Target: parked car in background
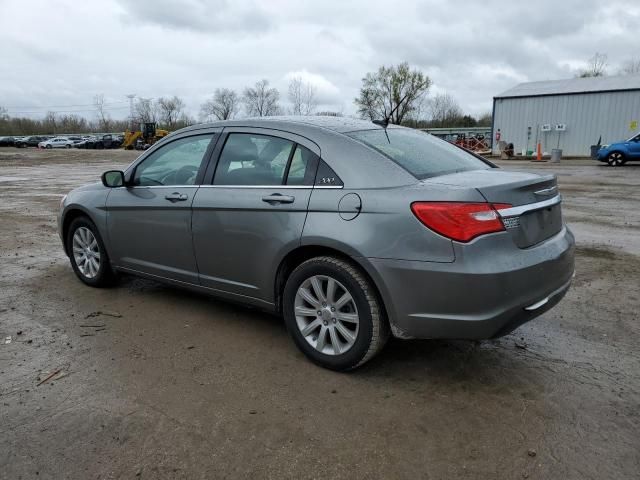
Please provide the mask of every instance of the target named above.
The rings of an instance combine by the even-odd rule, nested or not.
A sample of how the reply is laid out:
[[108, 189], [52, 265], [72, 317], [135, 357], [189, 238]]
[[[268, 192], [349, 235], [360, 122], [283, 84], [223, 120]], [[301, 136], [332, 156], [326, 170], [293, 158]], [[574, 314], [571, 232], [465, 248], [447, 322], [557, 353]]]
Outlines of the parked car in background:
[[15, 137], [11, 136], [2, 136], [4, 137], [0, 137], [0, 147], [13, 146], [14, 146], [15, 141]]
[[55, 148], [71, 148], [75, 142], [66, 137], [56, 137], [51, 139], [40, 142], [37, 146], [40, 148], [44, 148], [48, 149]]
[[45, 137], [39, 136], [26, 136], [28, 137], [23, 137], [14, 141], [14, 146], [18, 148], [34, 147], [38, 146], [40, 142], [46, 140]]
[[102, 181], [75, 189], [62, 199], [58, 220], [59, 233], [74, 272], [87, 285], [97, 287], [109, 284], [117, 272], [144, 276], [281, 314], [294, 343], [311, 360], [330, 369], [347, 370], [360, 366], [380, 351], [389, 335], [401, 338], [487, 339], [503, 336], [556, 305], [569, 289], [574, 271], [574, 238], [562, 218], [556, 175], [507, 171], [456, 146], [414, 129], [335, 117], [265, 117], [192, 126], [169, 135], [141, 155], [124, 171], [105, 171]]
[[85, 138], [73, 146], [77, 148], [94, 149], [104, 149], [121, 148], [123, 141], [123, 136], [115, 134], [98, 134], [98, 135]]
[[640, 134], [638, 134], [625, 141], [615, 142], [608, 145], [602, 145], [598, 151], [597, 158], [600, 162], [605, 162], [611, 166], [623, 166], [629, 161], [640, 160]]
[[90, 148], [94, 148], [95, 143], [97, 138], [94, 136], [85, 136], [79, 141], [74, 143], [73, 147], [76, 148], [80, 148], [85, 149]]

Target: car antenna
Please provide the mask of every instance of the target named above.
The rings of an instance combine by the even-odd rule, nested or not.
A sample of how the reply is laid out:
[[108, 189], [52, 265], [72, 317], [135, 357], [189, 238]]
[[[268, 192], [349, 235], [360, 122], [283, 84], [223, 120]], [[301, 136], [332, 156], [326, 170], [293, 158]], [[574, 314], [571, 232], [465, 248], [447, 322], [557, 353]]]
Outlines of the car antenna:
[[390, 122], [390, 119], [395, 112], [406, 98], [407, 98], [408, 94], [406, 94], [397, 104], [385, 118], [381, 120], [372, 120], [372, 124], [373, 123], [382, 127], [383, 127], [385, 134], [389, 144], [391, 143], [387, 132], [387, 128]]

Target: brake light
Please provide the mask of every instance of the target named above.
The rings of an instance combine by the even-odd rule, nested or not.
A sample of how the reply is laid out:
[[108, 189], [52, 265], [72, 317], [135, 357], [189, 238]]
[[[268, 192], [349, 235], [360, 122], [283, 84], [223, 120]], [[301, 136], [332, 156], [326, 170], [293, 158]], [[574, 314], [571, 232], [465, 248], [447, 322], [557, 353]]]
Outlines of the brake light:
[[412, 211], [419, 221], [432, 230], [448, 238], [461, 242], [467, 242], [481, 235], [497, 232], [505, 230], [504, 224], [496, 210], [511, 207], [509, 204], [443, 202], [415, 202], [410, 205]]

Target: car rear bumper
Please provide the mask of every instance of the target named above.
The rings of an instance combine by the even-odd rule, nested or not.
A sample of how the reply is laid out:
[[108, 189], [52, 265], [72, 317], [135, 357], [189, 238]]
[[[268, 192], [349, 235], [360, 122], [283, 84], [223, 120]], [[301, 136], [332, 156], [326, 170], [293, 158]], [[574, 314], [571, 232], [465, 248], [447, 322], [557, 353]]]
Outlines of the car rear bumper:
[[369, 259], [380, 285], [394, 335], [400, 338], [488, 339], [506, 335], [522, 324], [547, 311], [559, 302], [568, 290], [574, 273], [574, 237], [565, 225], [559, 233], [539, 244], [526, 249], [517, 249], [507, 234], [498, 234], [485, 237], [469, 245], [456, 246], [456, 260], [452, 263], [417, 262], [396, 260]]

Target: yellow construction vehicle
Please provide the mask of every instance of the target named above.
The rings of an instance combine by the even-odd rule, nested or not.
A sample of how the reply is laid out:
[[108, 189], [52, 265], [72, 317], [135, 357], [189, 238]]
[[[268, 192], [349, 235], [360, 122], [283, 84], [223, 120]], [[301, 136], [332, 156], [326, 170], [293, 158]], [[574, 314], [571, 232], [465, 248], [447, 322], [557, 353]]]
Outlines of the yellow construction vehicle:
[[148, 148], [156, 142], [169, 134], [169, 131], [161, 129], [156, 129], [156, 122], [146, 122], [139, 125], [140, 129], [136, 131], [127, 130], [124, 135], [124, 140], [122, 146], [124, 149], [131, 150], [135, 149], [140, 150], [144, 150]]

